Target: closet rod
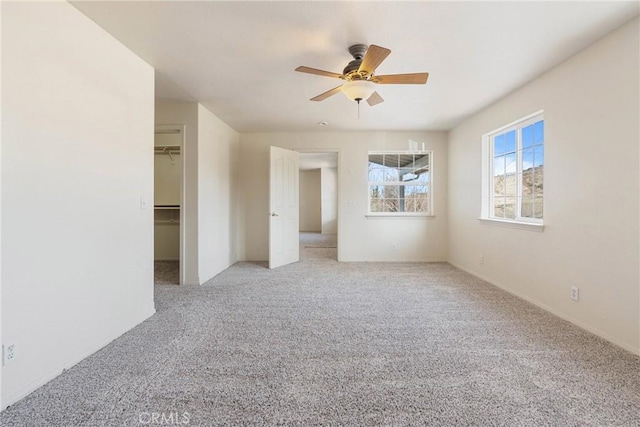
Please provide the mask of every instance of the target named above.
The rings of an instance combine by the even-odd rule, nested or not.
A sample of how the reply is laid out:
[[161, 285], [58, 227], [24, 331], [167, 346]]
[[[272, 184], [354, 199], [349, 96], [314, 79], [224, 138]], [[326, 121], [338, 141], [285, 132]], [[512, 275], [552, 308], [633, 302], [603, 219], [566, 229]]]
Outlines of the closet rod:
[[180, 151], [181, 147], [179, 146], [155, 146], [154, 149], [156, 151], [176, 151]]
[[[166, 146], [162, 147], [156, 146], [155, 149], [156, 154], [165, 154], [169, 155], [171, 161], [173, 162], [174, 160], [172, 154], [180, 154], [180, 147], [172, 147]], [[173, 151], [174, 153], [171, 152]]]

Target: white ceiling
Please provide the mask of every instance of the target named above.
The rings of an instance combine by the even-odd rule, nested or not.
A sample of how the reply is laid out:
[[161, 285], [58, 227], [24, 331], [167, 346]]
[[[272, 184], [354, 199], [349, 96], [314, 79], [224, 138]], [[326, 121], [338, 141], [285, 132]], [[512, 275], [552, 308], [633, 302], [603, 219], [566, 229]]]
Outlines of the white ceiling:
[[[158, 98], [198, 101], [239, 132], [272, 131], [393, 130], [448, 130], [466, 117], [512, 91], [638, 15], [639, 2], [589, 2], [581, 1], [559, 2], [443, 2], [429, 1], [358, 2], [186, 1], [144, 2], [134, 1], [74, 1], [74, 5], [156, 69], [156, 94]], [[308, 99], [340, 84], [339, 80], [295, 72], [296, 66], [303, 65], [340, 73], [351, 58], [346, 48], [355, 43], [375, 44], [391, 49], [393, 53], [377, 68], [377, 75], [428, 71], [430, 75], [427, 85], [379, 85], [378, 92], [386, 101], [374, 107], [362, 104], [358, 120], [356, 103], [339, 93], [322, 102], [312, 102]], [[329, 122], [328, 126], [318, 126], [321, 121]]]

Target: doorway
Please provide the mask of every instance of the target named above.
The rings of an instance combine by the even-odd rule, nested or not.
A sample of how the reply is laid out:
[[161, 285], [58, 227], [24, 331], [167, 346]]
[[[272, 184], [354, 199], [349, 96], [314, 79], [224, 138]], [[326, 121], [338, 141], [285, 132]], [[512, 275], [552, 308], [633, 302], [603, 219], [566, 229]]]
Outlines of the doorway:
[[299, 181], [299, 197], [300, 219], [299, 236], [301, 252], [301, 256], [318, 256], [325, 257], [329, 256], [333, 259], [338, 259], [338, 151], [314, 151], [312, 152], [300, 152]]
[[184, 125], [157, 125], [154, 134], [154, 280], [156, 284], [171, 284], [176, 285], [184, 283], [184, 271], [183, 267], [184, 255], [184, 172]]

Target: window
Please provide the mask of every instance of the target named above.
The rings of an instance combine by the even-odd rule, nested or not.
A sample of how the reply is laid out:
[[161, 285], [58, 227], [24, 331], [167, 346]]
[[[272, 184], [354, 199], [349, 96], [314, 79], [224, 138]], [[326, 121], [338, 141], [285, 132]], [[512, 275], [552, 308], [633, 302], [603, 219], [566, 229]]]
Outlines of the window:
[[498, 220], [541, 224], [543, 219], [544, 191], [543, 181], [544, 173], [544, 122], [542, 113], [537, 113], [491, 133], [485, 135], [484, 165], [488, 203], [484, 202], [482, 218]]
[[419, 152], [370, 152], [368, 160], [369, 206], [369, 213], [374, 214], [421, 215], [430, 215], [432, 211], [432, 195], [431, 168], [432, 152], [427, 151]]

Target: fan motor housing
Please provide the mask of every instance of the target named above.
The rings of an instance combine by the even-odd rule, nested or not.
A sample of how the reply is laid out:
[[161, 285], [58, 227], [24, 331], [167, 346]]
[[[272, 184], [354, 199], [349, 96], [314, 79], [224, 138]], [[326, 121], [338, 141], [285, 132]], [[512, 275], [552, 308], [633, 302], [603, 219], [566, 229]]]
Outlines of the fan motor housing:
[[344, 69], [342, 74], [347, 75], [354, 71], [358, 70], [362, 62], [362, 59], [355, 59], [351, 61], [350, 61], [346, 67]]
[[[355, 44], [348, 48], [349, 52], [354, 58], [354, 60], [350, 61], [343, 71], [343, 75], [347, 76], [354, 72], [358, 70], [366, 53], [368, 49], [368, 45], [364, 44]], [[351, 77], [358, 80], [358, 76], [354, 73]]]
[[364, 57], [368, 48], [368, 45], [364, 44], [357, 44], [350, 46], [348, 49], [351, 55], [357, 60], [362, 60]]

